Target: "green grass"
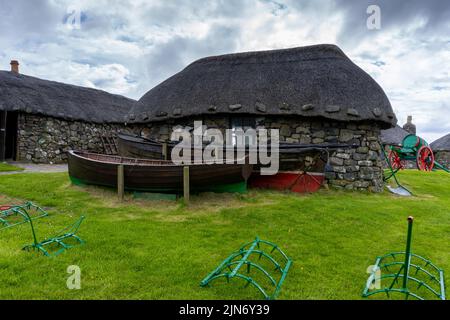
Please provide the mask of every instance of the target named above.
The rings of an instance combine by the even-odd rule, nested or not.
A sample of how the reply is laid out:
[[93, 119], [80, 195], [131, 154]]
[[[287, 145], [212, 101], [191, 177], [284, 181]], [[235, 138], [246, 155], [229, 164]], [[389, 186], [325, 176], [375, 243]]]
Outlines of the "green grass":
[[25, 170], [24, 169], [20, 167], [15, 166], [5, 163], [0, 163], [0, 172], [20, 171], [21, 171]]
[[[406, 231], [406, 217], [412, 214], [415, 218], [413, 241], [413, 252], [428, 257], [450, 275], [450, 175], [442, 172], [425, 173], [410, 171], [399, 174], [400, 180], [418, 196], [408, 198], [398, 197], [388, 193], [376, 194], [325, 190], [309, 195], [263, 191], [252, 191], [245, 195], [207, 194], [192, 197], [192, 204], [187, 208], [179, 202], [172, 202], [126, 199], [125, 203], [118, 203], [113, 191], [90, 187], [85, 189], [71, 185], [66, 173], [39, 174], [35, 173], [0, 176], [0, 202], [4, 204], [20, 200], [30, 200], [49, 209], [51, 216], [34, 221], [39, 238], [50, 235], [70, 223], [83, 214], [87, 217], [78, 234], [88, 243], [52, 258], [48, 258], [20, 250], [22, 246], [32, 242], [28, 224], [0, 231], [0, 299], [227, 299], [244, 298], [259, 299], [261, 295], [253, 288], [242, 289], [242, 285], [226, 285], [219, 283], [209, 288], [199, 288], [199, 282], [233, 251], [256, 236], [275, 242], [295, 261], [280, 292], [279, 299], [359, 299], [367, 277], [366, 268], [374, 262], [376, 256], [393, 251], [404, 250]], [[69, 265], [78, 265], [82, 269], [81, 290], [67, 290], [66, 285], [67, 275], [66, 270]]]

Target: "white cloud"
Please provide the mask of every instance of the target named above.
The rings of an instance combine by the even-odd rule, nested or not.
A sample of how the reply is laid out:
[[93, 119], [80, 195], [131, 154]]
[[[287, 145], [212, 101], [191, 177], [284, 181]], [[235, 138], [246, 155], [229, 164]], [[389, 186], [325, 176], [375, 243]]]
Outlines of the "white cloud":
[[[138, 99], [152, 87], [178, 71], [194, 60], [204, 56], [243, 51], [283, 48], [321, 43], [336, 43], [359, 65], [376, 79], [385, 90], [402, 125], [408, 114], [412, 114], [420, 134], [430, 141], [450, 131], [450, 23], [447, 18], [450, 11], [450, 3], [438, 0], [398, 2], [379, 0], [382, 16], [382, 30], [369, 32], [366, 27], [366, 10], [369, 0], [346, 1], [340, 0], [220, 0], [203, 2], [186, 0], [169, 1], [119, 0], [76, 1], [56, 0], [14, 1], [0, 0], [0, 64], [7, 68], [12, 57], [21, 61], [22, 72], [43, 78], [94, 87]], [[74, 3], [82, 10], [81, 30], [71, 30], [64, 25], [68, 6]]]

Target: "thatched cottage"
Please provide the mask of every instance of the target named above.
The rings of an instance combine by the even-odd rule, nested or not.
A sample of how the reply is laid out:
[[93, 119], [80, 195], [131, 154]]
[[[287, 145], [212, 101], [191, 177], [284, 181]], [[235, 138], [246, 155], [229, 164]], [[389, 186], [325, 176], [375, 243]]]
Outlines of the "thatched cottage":
[[435, 155], [435, 158], [439, 163], [448, 168], [450, 168], [450, 133], [436, 140], [432, 143], [430, 145]]
[[408, 135], [411, 134], [397, 124], [394, 128], [386, 129], [387, 130], [382, 130], [381, 133], [380, 139], [382, 144], [388, 146], [401, 146], [404, 138]]
[[163, 140], [168, 139], [174, 126], [193, 126], [194, 120], [202, 120], [203, 124], [211, 128], [227, 129], [235, 127], [252, 127], [279, 128], [281, 141], [319, 144], [327, 142], [352, 144], [354, 147], [337, 150], [330, 157], [333, 172], [327, 172], [328, 183], [339, 188], [381, 191], [383, 186], [380, 141], [380, 130], [395, 127], [397, 120], [389, 101], [381, 87], [365, 72], [356, 65], [335, 45], [316, 45], [290, 49], [232, 54], [205, 58], [198, 60], [149, 91], [136, 103], [127, 117], [127, 125], [150, 137]]
[[263, 127], [280, 129], [280, 141], [308, 144], [345, 143], [353, 146], [334, 151], [329, 159], [333, 172], [327, 172], [328, 183], [339, 188], [381, 191], [383, 186], [380, 141], [380, 130], [393, 128], [397, 121], [389, 101], [382, 89], [370, 76], [357, 66], [335, 45], [317, 45], [290, 49], [243, 53], [210, 57], [198, 60], [149, 91], [137, 102], [127, 98], [98, 90], [49, 81], [23, 75], [18, 72], [18, 63], [13, 60], [10, 71], [0, 71], [0, 157], [45, 163], [65, 161], [67, 149], [82, 149], [100, 152], [105, 152], [104, 138], [123, 130], [133, 131], [160, 140], [168, 140], [174, 127], [193, 126], [194, 120], [201, 120], [208, 128], [230, 129], [240, 127]]
[[104, 142], [101, 138], [110, 136], [124, 127], [123, 122], [124, 115], [129, 111], [135, 101], [122, 96], [111, 94], [103, 91], [45, 80], [20, 74], [17, 61], [11, 61], [11, 71], [0, 71], [0, 158], [43, 163], [58, 163], [66, 160], [66, 151], [70, 149], [79, 149], [96, 151], [100, 152], [104, 151]]

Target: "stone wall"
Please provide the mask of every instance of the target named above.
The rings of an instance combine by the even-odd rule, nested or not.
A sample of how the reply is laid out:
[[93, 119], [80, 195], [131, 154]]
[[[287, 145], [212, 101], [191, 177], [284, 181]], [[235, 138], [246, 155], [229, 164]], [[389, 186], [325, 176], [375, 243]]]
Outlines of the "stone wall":
[[115, 133], [124, 129], [124, 125], [116, 124], [98, 124], [75, 121], [69, 121], [48, 117], [26, 114], [19, 114], [18, 125], [18, 161], [28, 161], [38, 163], [61, 163], [67, 161], [67, 156], [66, 152], [71, 149], [80, 150], [87, 150], [97, 152], [103, 152], [103, 147], [101, 139], [101, 135], [115, 135]]
[[[354, 147], [340, 149], [330, 154], [330, 163], [332, 167], [332, 171], [326, 173], [328, 184], [338, 189], [379, 191], [383, 189], [381, 152], [379, 142], [380, 129], [375, 124], [338, 122], [319, 119], [315, 119], [292, 117], [268, 117], [256, 117], [255, 122], [256, 127], [275, 128], [280, 130], [280, 140], [285, 142], [309, 144], [332, 143], [342, 143], [354, 145]], [[71, 149], [86, 150], [97, 152], [104, 152], [100, 136], [113, 136], [120, 131], [126, 131], [144, 135], [151, 138], [161, 140], [169, 140], [173, 127], [186, 126], [193, 127], [194, 120], [201, 120], [208, 128], [229, 129], [231, 121], [228, 117], [218, 116], [199, 119], [188, 118], [161, 122], [157, 122], [144, 125], [98, 124], [75, 121], [69, 121], [52, 118], [26, 114], [20, 114], [18, 124], [18, 152], [19, 160], [40, 163], [61, 163], [67, 160], [67, 151]]]
[[450, 151], [439, 151], [435, 153], [435, 160], [445, 167], [450, 169]]
[[[338, 149], [330, 155], [330, 163], [333, 171], [326, 173], [328, 184], [338, 189], [357, 190], [367, 190], [380, 193], [383, 189], [381, 150], [379, 143], [380, 130], [378, 126], [372, 123], [351, 123], [331, 121], [326, 120], [294, 117], [268, 117], [259, 117], [255, 119], [257, 127], [276, 128], [280, 130], [280, 141], [308, 144], [333, 143], [341, 143], [353, 145], [355, 147]], [[200, 120], [209, 128], [217, 128], [223, 130], [230, 128], [231, 119], [219, 115], [214, 117], [172, 120], [168, 122], [157, 122], [144, 125], [133, 125], [130, 129], [147, 137], [160, 140], [168, 140], [173, 128], [180, 126], [186, 126], [193, 127], [194, 120]]]

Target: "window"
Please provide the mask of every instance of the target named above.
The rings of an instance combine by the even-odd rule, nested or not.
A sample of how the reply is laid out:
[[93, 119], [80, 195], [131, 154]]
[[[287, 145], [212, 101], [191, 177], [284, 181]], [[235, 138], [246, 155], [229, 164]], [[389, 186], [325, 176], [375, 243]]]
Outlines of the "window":
[[[255, 129], [256, 125], [256, 123], [255, 118], [251, 117], [234, 117], [230, 119], [230, 123], [232, 131], [232, 143], [234, 147], [237, 143], [237, 139], [236, 130], [241, 129], [245, 132], [248, 129]], [[258, 142], [254, 141], [250, 141], [251, 137], [246, 135], [245, 138], [245, 145], [247, 146], [251, 144], [255, 144]]]

